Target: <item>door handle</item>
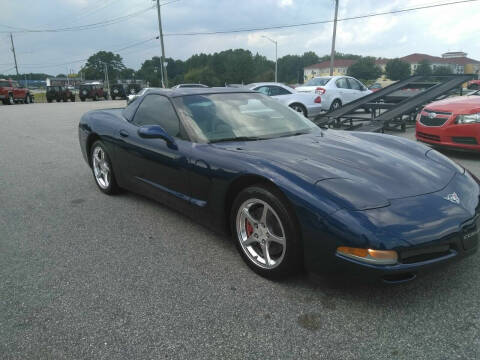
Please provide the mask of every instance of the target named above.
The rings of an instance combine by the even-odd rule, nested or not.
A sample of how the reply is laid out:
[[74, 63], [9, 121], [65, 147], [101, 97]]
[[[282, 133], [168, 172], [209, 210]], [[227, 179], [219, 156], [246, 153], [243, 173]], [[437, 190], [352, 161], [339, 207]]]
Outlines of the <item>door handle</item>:
[[129, 135], [127, 131], [125, 130], [120, 130], [119, 132], [122, 137], [128, 137]]

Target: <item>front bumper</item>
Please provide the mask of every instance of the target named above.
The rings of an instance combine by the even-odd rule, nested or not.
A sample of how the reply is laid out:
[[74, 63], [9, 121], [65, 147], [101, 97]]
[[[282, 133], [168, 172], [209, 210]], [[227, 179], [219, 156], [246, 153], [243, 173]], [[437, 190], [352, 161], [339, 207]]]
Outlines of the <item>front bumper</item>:
[[[355, 211], [344, 209], [338, 210], [326, 217], [301, 218], [304, 241], [304, 255], [306, 268], [313, 272], [333, 274], [345, 274], [368, 281], [402, 282], [413, 279], [419, 273], [475, 253], [478, 248], [480, 228], [480, 185], [470, 175], [457, 173], [445, 188], [437, 192], [398, 199], [391, 199], [389, 206], [361, 211]], [[396, 250], [399, 257], [396, 265], [383, 265], [371, 264], [339, 254], [336, 249], [341, 246], [382, 250]], [[459, 202], [449, 201], [449, 196], [455, 193]]]
[[[476, 253], [478, 249], [478, 234], [464, 241], [461, 235], [457, 234], [431, 246], [415, 247], [408, 250], [412, 254], [417, 253], [416, 257], [410, 257], [414, 261], [409, 263], [408, 259], [400, 259], [398, 264], [392, 265], [377, 265], [369, 264], [349, 258], [336, 253], [336, 266], [340, 269], [339, 273], [348, 274], [366, 281], [382, 281], [386, 283], [399, 283], [409, 281], [414, 279], [420, 274], [434, 269]], [[443, 245], [449, 249], [445, 251], [432, 253], [428, 249], [436, 249]], [[476, 224], [476, 230], [480, 226]]]
[[417, 121], [416, 128], [416, 139], [419, 141], [438, 146], [455, 149], [460, 149], [474, 151], [480, 151], [480, 124], [455, 124], [454, 119], [450, 118], [443, 126], [425, 126]]

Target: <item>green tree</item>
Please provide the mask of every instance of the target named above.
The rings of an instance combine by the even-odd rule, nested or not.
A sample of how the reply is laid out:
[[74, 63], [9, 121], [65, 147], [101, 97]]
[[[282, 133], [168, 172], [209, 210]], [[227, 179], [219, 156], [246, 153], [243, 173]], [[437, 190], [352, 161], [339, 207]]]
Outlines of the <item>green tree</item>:
[[433, 72], [433, 75], [449, 75], [453, 73], [451, 67], [447, 66], [439, 66], [438, 68], [437, 66]]
[[424, 60], [420, 61], [415, 71], [415, 75], [419, 75], [428, 76], [432, 74], [432, 70], [430, 62], [427, 60]]
[[403, 80], [409, 77], [411, 73], [411, 68], [410, 64], [401, 60], [397, 58], [390, 60], [386, 63], [385, 71], [387, 78], [394, 81]]
[[380, 67], [375, 64], [375, 57], [365, 57], [360, 59], [355, 63], [348, 68], [347, 75], [351, 76], [363, 81], [372, 80], [377, 79], [382, 73]]
[[84, 79], [97, 80], [102, 80], [105, 76], [105, 72], [104, 63], [107, 64], [109, 79], [114, 80], [119, 78], [122, 71], [126, 69], [122, 58], [119, 54], [115, 54], [111, 52], [104, 51], [100, 51], [89, 57], [86, 63], [81, 70], [84, 74]]

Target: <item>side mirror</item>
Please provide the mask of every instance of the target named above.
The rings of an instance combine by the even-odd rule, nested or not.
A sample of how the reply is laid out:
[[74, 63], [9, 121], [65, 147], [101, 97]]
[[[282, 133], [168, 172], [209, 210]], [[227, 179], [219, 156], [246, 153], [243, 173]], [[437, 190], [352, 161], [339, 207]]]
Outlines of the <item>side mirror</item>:
[[173, 137], [168, 134], [161, 126], [157, 125], [150, 125], [146, 126], [143, 126], [138, 129], [138, 133], [140, 137], [145, 138], [156, 139], [154, 138], [166, 140], [167, 146], [173, 149], [178, 149], [178, 148]]

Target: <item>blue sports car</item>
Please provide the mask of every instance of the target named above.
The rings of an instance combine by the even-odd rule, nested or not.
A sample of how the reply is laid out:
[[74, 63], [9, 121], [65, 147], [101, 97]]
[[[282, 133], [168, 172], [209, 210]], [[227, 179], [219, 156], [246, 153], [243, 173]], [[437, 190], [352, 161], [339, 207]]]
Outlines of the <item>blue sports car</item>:
[[92, 170], [95, 181], [101, 191], [111, 195], [123, 188], [150, 197], [179, 210], [207, 226], [229, 232], [246, 264], [259, 274], [271, 278], [282, 278], [302, 268], [336, 274], [346, 272], [367, 278], [398, 282], [410, 280], [421, 270], [472, 254], [477, 250], [480, 184], [479, 179], [435, 150], [403, 138], [371, 133], [338, 131], [320, 128], [291, 109], [261, 94], [238, 88], [171, 89], [151, 89], [124, 109], [95, 110], [84, 114], [79, 125], [79, 139], [83, 156]]

